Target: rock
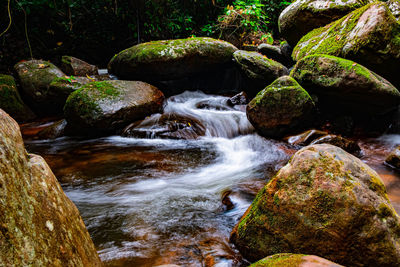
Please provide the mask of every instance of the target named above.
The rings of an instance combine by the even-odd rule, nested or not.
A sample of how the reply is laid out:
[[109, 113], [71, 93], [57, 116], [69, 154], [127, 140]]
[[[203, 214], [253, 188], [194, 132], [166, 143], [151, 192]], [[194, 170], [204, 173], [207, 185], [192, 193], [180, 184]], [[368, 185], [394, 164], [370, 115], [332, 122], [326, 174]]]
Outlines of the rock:
[[282, 41], [280, 44], [280, 50], [282, 55], [289, 61], [290, 61], [291, 65], [295, 64], [294, 63], [292, 60], [291, 56], [293, 51], [293, 47], [286, 41]]
[[16, 121], [23, 122], [28, 121], [34, 119], [36, 116], [30, 109], [22, 100], [20, 96], [13, 76], [0, 74], [0, 108], [12, 116]]
[[400, 1], [398, 0], [390, 0], [386, 2], [390, 10], [397, 21], [400, 22]]
[[56, 106], [60, 107], [64, 106], [67, 99], [70, 94], [80, 88], [84, 85], [93, 81], [94, 79], [93, 80], [86, 77], [85, 77], [63, 76], [65, 77], [58, 77], [53, 80], [50, 84], [49, 88], [48, 96], [54, 99], [54, 102], [57, 102]]
[[297, 0], [285, 8], [280, 15], [278, 22], [280, 34], [285, 39], [292, 45], [295, 46], [302, 37], [312, 30], [326, 25], [344, 16], [369, 2], [369, 0], [366, 0], [365, 3], [361, 1], [353, 0], [344, 1], [340, 0]]
[[257, 262], [250, 265], [250, 267], [281, 267], [285, 266], [296, 267], [344, 267], [341, 265], [339, 265], [333, 262], [317, 256], [311, 255], [298, 254], [286, 253], [282, 253], [280, 254], [276, 254], [265, 258]]
[[210, 38], [189, 38], [184, 39], [157, 41], [139, 44], [125, 50], [114, 56], [109, 63], [108, 68], [110, 73], [114, 74], [121, 78], [134, 80], [157, 81], [172, 80], [207, 71], [216, 70], [231, 62], [232, 54], [238, 49], [231, 44], [227, 42]]
[[70, 56], [62, 56], [61, 63], [61, 69], [68, 75], [80, 76], [93, 75], [98, 75], [98, 70], [97, 66], [92, 65], [84, 61], [74, 57]]
[[312, 129], [313, 130], [308, 130], [304, 132], [297, 135], [291, 136], [284, 138], [285, 141], [292, 145], [297, 145], [304, 146], [308, 145], [314, 140], [322, 136], [324, 136], [328, 134], [328, 132]]
[[122, 136], [144, 138], [155, 138], [178, 139], [182, 139], [186, 140], [195, 139], [205, 135], [206, 129], [204, 125], [201, 122], [194, 118], [187, 117], [177, 114], [168, 113], [163, 115], [159, 114], [156, 114], [151, 117], [141, 121], [133, 123], [125, 128], [122, 133]]
[[29, 154], [25, 150], [18, 124], [0, 109], [0, 210], [0, 266], [102, 266], [94, 245], [75, 205], [68, 199], [50, 168], [40, 156]]
[[347, 139], [337, 135], [329, 134], [324, 136], [323, 136], [316, 139], [311, 142], [310, 145], [319, 144], [330, 144], [339, 147], [347, 152], [352, 154], [356, 156], [359, 156], [361, 152], [361, 148], [359, 146], [355, 141]]
[[400, 25], [396, 20], [385, 3], [378, 1], [358, 9], [352, 12], [343, 18], [321, 28], [313, 30], [301, 39], [294, 49], [293, 54], [293, 58], [297, 61], [308, 55], [315, 54], [327, 54], [352, 60], [372, 70], [387, 79], [396, 86], [400, 87], [400, 78], [398, 74], [398, 66], [400, 59]]
[[302, 58], [296, 65], [290, 75], [298, 81], [301, 86], [308, 89], [309, 92], [317, 95], [322, 109], [328, 110], [331, 112], [338, 112], [349, 111], [354, 114], [358, 114], [365, 115], [366, 113], [371, 115], [384, 114], [392, 110], [396, 109], [400, 101], [400, 92], [389, 82], [373, 72], [353, 61], [327, 55], [312, 55]]
[[255, 98], [247, 105], [247, 117], [256, 130], [262, 135], [268, 137], [280, 137], [293, 131], [306, 126], [309, 119], [314, 108], [314, 103], [309, 95], [295, 80], [288, 76], [284, 76], [279, 78], [263, 90], [259, 92]]
[[62, 112], [62, 106], [58, 101], [54, 101], [57, 96], [50, 91], [50, 84], [56, 77], [63, 77], [66, 75], [53, 64], [49, 62], [41, 60], [31, 60], [18, 63], [14, 66], [15, 71], [17, 72], [21, 87], [23, 96], [29, 106], [36, 112], [46, 115], [53, 115]]
[[39, 139], [53, 139], [58, 138], [64, 136], [66, 132], [67, 122], [64, 118], [63, 120], [60, 120], [38, 132], [37, 137], [38, 135]]
[[386, 189], [377, 173], [360, 160], [335, 146], [325, 144], [308, 146], [298, 151], [291, 159], [258, 194], [252, 204], [235, 227], [231, 236], [231, 240], [245, 258], [255, 261], [266, 256], [278, 253], [301, 253], [317, 255], [346, 266], [399, 266], [400, 262], [400, 221], [387, 196]]
[[113, 80], [111, 81], [92, 82], [73, 92], [68, 98], [64, 108], [65, 117], [69, 125], [73, 128], [83, 133], [98, 134], [110, 133], [117, 129], [121, 128], [134, 121], [142, 119], [147, 116], [161, 111], [164, 98], [163, 93], [153, 86], [144, 82], [134, 81], [129, 81]]
[[234, 52], [233, 57], [240, 71], [247, 81], [245, 84], [247, 93], [254, 95], [267, 85], [274, 81], [276, 79], [289, 73], [287, 68], [280, 63], [270, 59], [257, 52], [251, 52], [241, 50]]
[[400, 146], [397, 146], [389, 155], [384, 162], [395, 168], [400, 169]]
[[266, 57], [276, 61], [283, 64], [283, 65], [287, 65], [287, 61], [284, 55], [282, 54], [279, 46], [276, 46], [268, 44], [263, 43], [258, 46], [258, 52], [266, 56]]
[[231, 106], [240, 105], [247, 105], [249, 101], [248, 98], [247, 94], [243, 91], [238, 94], [237, 94], [229, 99], [228, 98], [227, 104]]

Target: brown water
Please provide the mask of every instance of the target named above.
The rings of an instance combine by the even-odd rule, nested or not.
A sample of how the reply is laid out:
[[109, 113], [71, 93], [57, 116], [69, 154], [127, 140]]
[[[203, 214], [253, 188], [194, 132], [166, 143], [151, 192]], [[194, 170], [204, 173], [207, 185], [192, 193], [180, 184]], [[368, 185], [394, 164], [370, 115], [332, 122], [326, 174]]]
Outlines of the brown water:
[[[195, 116], [208, 128], [208, 135], [198, 140], [173, 140], [125, 138], [114, 136], [89, 140], [62, 138], [52, 140], [26, 141], [28, 151], [42, 155], [50, 165], [66, 193], [78, 207], [102, 259], [109, 266], [154, 266], [171, 263], [186, 266], [241, 266], [247, 264], [228, 241], [230, 231], [250, 204], [256, 193], [287, 161], [296, 148], [253, 134], [244, 113], [239, 111], [220, 111], [195, 109], [196, 103], [210, 97], [201, 94], [188, 94], [177, 98], [165, 110]], [[367, 139], [359, 141], [365, 155], [361, 158], [379, 173], [386, 184], [390, 198], [397, 211], [400, 212], [400, 174], [383, 164], [384, 158], [400, 140], [400, 136], [387, 136], [379, 139]], [[229, 195], [231, 203], [229, 210], [222, 202], [223, 195]], [[39, 125], [28, 126], [23, 130], [31, 134]], [[222, 97], [211, 97], [219, 101]]]

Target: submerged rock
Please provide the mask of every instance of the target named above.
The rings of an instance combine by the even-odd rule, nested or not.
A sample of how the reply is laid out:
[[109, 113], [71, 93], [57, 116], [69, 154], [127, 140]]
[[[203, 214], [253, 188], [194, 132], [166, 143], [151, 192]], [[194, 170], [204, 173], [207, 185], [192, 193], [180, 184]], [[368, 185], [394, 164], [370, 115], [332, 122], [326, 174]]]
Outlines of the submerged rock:
[[43, 114], [52, 115], [56, 113], [61, 113], [63, 107], [58, 100], [58, 95], [53, 93], [50, 89], [50, 83], [56, 78], [65, 76], [65, 74], [53, 64], [49, 62], [41, 60], [31, 60], [18, 63], [14, 66], [15, 71], [17, 72], [21, 87], [23, 96], [27, 103], [33, 110]]
[[74, 57], [70, 56], [63, 56], [61, 60], [61, 67], [64, 72], [68, 75], [82, 76], [91, 75], [98, 75], [98, 70], [97, 66], [92, 65], [84, 61]]
[[259, 53], [240, 50], [233, 53], [233, 57], [240, 71], [245, 78], [244, 88], [246, 92], [253, 95], [253, 96], [268, 84], [269, 84], [279, 77], [289, 74], [288, 69], [280, 63], [266, 57]]
[[302, 38], [294, 49], [293, 54], [293, 58], [297, 61], [308, 55], [315, 54], [327, 54], [352, 60], [363, 65], [368, 68], [381, 75], [396, 86], [400, 86], [400, 78], [398, 74], [398, 67], [400, 59], [400, 25], [396, 20], [386, 4], [378, 1], [358, 9], [352, 12], [346, 16], [324, 27], [319, 28], [312, 31]]
[[229, 99], [227, 100], [227, 104], [231, 106], [240, 105], [247, 105], [249, 102], [248, 97], [246, 93], [246, 92], [243, 91], [235, 95]]
[[312, 30], [328, 24], [336, 20], [341, 18], [356, 9], [361, 7], [370, 1], [368, 0], [364, 2], [355, 0], [297, 0], [284, 9], [280, 15], [278, 23], [281, 36], [294, 46], [302, 37]]
[[332, 112], [336, 112], [351, 111], [352, 114], [358, 114], [365, 115], [366, 113], [374, 115], [379, 114], [384, 114], [392, 110], [396, 109], [400, 101], [400, 92], [389, 82], [373, 72], [353, 61], [327, 55], [312, 55], [303, 58], [296, 64], [291, 74], [299, 83], [310, 92], [317, 95], [322, 109]]
[[247, 106], [247, 117], [256, 130], [262, 135], [268, 137], [281, 137], [287, 134], [291, 131], [300, 129], [306, 126], [308, 121], [310, 120], [311, 114], [314, 108], [314, 103], [308, 93], [292, 78], [288, 76], [285, 76], [278, 79], [257, 94], [257, 95]]
[[0, 109], [0, 227], [0, 266], [102, 266], [94, 245], [75, 205], [68, 199], [48, 165], [40, 156], [29, 154], [25, 150], [18, 124]]
[[360, 160], [337, 147], [325, 144], [308, 146], [298, 151], [292, 158], [258, 194], [252, 204], [235, 227], [231, 236], [231, 240], [245, 257], [253, 261], [277, 253], [302, 253], [318, 255], [335, 262], [348, 266], [398, 266], [400, 262], [400, 221], [387, 196], [386, 189], [377, 173]]
[[400, 169], [400, 146], [397, 146], [389, 155], [384, 162], [395, 168]]
[[119, 78], [149, 81], [162, 81], [178, 79], [194, 74], [209, 71], [216, 70], [231, 62], [232, 54], [238, 49], [231, 44], [227, 42], [210, 38], [199, 38], [194, 38], [171, 40], [155, 41], [136, 45], [121, 52], [113, 57], [109, 63], [108, 68], [111, 73], [117, 75]]
[[250, 267], [285, 267], [283, 266], [292, 267], [344, 267], [340, 265], [333, 262], [317, 256], [311, 255], [298, 254], [286, 253], [282, 253], [280, 254], [276, 254], [265, 258], [250, 265]]
[[0, 108], [2, 109], [10, 115], [16, 120], [20, 122], [30, 121], [36, 117], [29, 107], [25, 104], [21, 98], [19, 93], [13, 76], [0, 74]]
[[155, 115], [145, 120], [131, 124], [124, 129], [122, 134], [123, 136], [145, 138], [155, 138], [178, 139], [182, 139], [187, 140], [192, 139], [196, 139], [201, 136], [205, 136], [206, 129], [204, 125], [199, 121], [197, 119], [184, 116], [177, 114], [168, 113], [163, 115], [159, 114]]
[[113, 80], [111, 81], [91, 82], [71, 94], [68, 98], [64, 108], [65, 117], [69, 125], [76, 130], [83, 133], [98, 134], [109, 133], [125, 126], [133, 121], [139, 120], [151, 114], [159, 112], [162, 108], [164, 97], [163, 93], [153, 86], [144, 82], [134, 81], [129, 81]]
[[53, 139], [64, 136], [66, 134], [67, 122], [64, 118], [63, 120], [60, 120], [49, 126], [38, 132], [37, 137], [40, 139]]

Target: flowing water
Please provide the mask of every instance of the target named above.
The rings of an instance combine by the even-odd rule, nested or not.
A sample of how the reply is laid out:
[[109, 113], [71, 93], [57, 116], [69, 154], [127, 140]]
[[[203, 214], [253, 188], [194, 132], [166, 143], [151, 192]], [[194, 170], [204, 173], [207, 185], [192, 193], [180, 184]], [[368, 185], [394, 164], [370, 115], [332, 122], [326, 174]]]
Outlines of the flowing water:
[[[102, 259], [109, 266], [154, 266], [171, 263], [186, 266], [241, 266], [247, 264], [228, 241], [230, 231], [250, 204], [256, 193], [280, 167], [284, 165], [295, 150], [284, 143], [266, 139], [255, 134], [243, 111], [226, 106], [226, 97], [206, 95], [200, 92], [187, 92], [166, 100], [164, 111], [194, 118], [202, 123], [206, 129], [205, 136], [195, 140], [178, 140], [149, 138], [141, 139], [116, 136], [87, 140], [66, 137], [53, 140], [26, 141], [27, 150], [44, 156], [62, 185], [66, 193], [78, 207]], [[389, 187], [389, 197], [393, 200], [397, 211], [400, 206], [400, 191], [398, 185], [398, 174], [382, 164], [382, 159], [396, 143], [400, 143], [400, 136], [369, 139], [360, 142], [364, 152], [364, 160], [380, 173]], [[210, 103], [209, 109], [198, 108], [200, 103]], [[144, 120], [157, 122], [157, 114]]]

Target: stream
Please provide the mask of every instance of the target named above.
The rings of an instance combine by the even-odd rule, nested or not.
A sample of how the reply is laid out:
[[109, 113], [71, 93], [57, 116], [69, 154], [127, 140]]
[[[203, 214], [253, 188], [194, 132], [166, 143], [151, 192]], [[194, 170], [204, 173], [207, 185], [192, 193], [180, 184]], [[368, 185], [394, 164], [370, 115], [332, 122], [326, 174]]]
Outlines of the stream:
[[[205, 136], [194, 140], [158, 139], [151, 135], [143, 139], [115, 136], [85, 140], [77, 138], [64, 137], [52, 140], [25, 140], [28, 152], [42, 155], [49, 164], [69, 198], [76, 204], [92, 237], [101, 258], [107, 266], [154, 266], [166, 264], [175, 264], [185, 266], [246, 266], [247, 263], [229, 242], [230, 232], [249, 205], [257, 192], [288, 160], [299, 147], [292, 147], [283, 142], [266, 139], [255, 134], [242, 108], [235, 109], [226, 105], [227, 97], [208, 95], [198, 92], [186, 92], [166, 100], [164, 111], [194, 118], [202, 123], [206, 129]], [[359, 143], [363, 151], [362, 159], [379, 173], [387, 186], [390, 199], [396, 210], [400, 212], [400, 196], [399, 173], [382, 164], [385, 157], [400, 141], [400, 135], [387, 135], [379, 138], [361, 139]], [[220, 108], [199, 108], [197, 104], [206, 102], [217, 103]], [[157, 121], [157, 114], [145, 120]]]

